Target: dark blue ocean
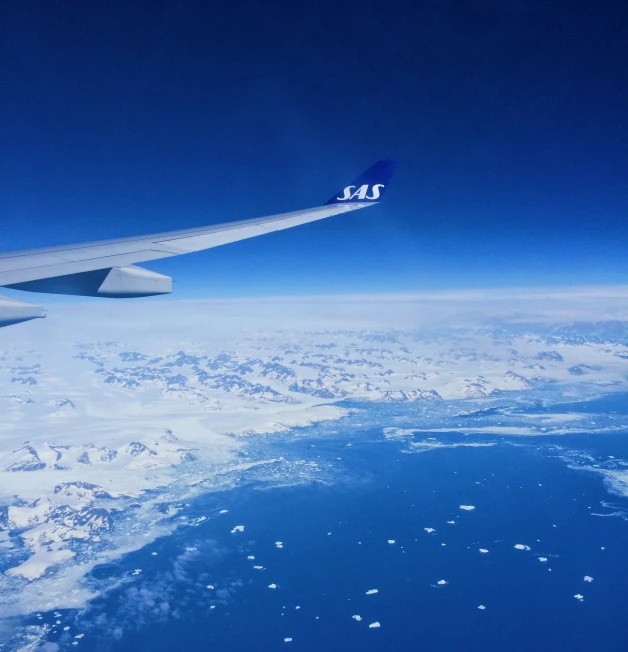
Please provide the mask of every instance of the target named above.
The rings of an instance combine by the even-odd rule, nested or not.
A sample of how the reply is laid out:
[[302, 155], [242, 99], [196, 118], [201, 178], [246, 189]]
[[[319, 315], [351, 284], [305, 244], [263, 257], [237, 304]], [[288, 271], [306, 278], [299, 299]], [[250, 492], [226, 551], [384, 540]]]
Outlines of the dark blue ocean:
[[[403, 650], [620, 651], [628, 648], [628, 499], [609, 493], [602, 474], [589, 470], [596, 460], [628, 459], [628, 435], [589, 434], [534, 438], [483, 437], [473, 440], [494, 446], [441, 448], [424, 452], [410, 452], [406, 441], [382, 439], [381, 430], [366, 429], [348, 438], [341, 433], [318, 437], [274, 437], [277, 455], [315, 460], [320, 467], [332, 469], [325, 482], [280, 487], [254, 482], [229, 491], [208, 494], [181, 508], [186, 517], [210, 516], [197, 527], [184, 527], [114, 564], [97, 568], [93, 577], [122, 576], [138, 568], [141, 572], [97, 600], [83, 613], [63, 614], [72, 624], [71, 631], [53, 633], [48, 640], [70, 646], [79, 631], [78, 649], [144, 652], [227, 650]], [[439, 433], [440, 443], [465, 443], [461, 435]], [[571, 410], [612, 410], [591, 404], [573, 404]], [[244, 532], [231, 530], [243, 524]]]

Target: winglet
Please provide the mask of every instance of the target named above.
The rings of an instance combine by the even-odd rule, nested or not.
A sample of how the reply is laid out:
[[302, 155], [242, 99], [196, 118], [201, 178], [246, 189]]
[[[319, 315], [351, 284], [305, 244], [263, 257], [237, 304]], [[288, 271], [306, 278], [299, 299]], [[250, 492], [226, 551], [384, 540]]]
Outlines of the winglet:
[[383, 160], [376, 163], [349, 185], [345, 187], [327, 202], [326, 205], [335, 204], [360, 202], [363, 203], [376, 203], [381, 199], [391, 176], [397, 164], [397, 161], [391, 160]]

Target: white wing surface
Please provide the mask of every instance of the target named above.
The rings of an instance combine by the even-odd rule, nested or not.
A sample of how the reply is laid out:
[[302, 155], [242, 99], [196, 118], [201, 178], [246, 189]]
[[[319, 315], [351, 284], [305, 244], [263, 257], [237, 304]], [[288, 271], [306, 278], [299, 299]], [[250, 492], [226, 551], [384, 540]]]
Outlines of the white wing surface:
[[[170, 293], [172, 289], [170, 277], [134, 266], [138, 263], [194, 252], [285, 229], [369, 206], [379, 202], [396, 164], [392, 161], [380, 161], [343, 189], [323, 206], [265, 217], [210, 226], [135, 237], [5, 253], [0, 255], [0, 286], [33, 292], [37, 292], [120, 298], [147, 296]], [[14, 313], [2, 315], [10, 301], [0, 302], [0, 326], [16, 323]], [[27, 319], [42, 316], [40, 306], [34, 306], [39, 313]], [[22, 313], [25, 304], [20, 301]]]

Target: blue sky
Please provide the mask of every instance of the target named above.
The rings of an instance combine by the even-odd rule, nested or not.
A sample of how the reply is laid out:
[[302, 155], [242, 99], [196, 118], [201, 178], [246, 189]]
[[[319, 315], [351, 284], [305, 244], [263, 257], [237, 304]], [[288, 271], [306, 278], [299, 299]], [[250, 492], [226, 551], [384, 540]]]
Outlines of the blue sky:
[[2, 4], [2, 82], [0, 86], [0, 213], [3, 227], [0, 249], [8, 250], [198, 226], [317, 205], [377, 159], [391, 157], [400, 163], [382, 206], [194, 255], [145, 265], [176, 278], [175, 295], [186, 298], [422, 290], [426, 289], [624, 283], [627, 277], [628, 71], [628, 4], [611, 1], [598, 5], [570, 0], [479, 0], [471, 4], [447, 0], [372, 2], [232, 2], [26, 3], [10, 0]]

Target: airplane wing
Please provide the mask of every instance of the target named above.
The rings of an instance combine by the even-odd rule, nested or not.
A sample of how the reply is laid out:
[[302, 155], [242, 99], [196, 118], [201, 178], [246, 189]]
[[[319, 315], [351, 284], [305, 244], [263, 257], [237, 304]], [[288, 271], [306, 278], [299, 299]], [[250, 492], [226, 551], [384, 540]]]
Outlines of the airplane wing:
[[[135, 237], [5, 253], [0, 255], [0, 286], [24, 291], [118, 298], [150, 296], [171, 293], [172, 281], [169, 277], [134, 266], [139, 263], [198, 251], [288, 228], [374, 205], [381, 199], [396, 165], [396, 161], [379, 161], [349, 185], [336, 194], [324, 205], [314, 208], [259, 218], [196, 228]], [[45, 316], [41, 307], [0, 296], [0, 326]]]

